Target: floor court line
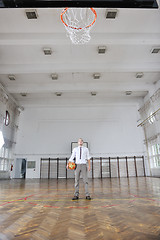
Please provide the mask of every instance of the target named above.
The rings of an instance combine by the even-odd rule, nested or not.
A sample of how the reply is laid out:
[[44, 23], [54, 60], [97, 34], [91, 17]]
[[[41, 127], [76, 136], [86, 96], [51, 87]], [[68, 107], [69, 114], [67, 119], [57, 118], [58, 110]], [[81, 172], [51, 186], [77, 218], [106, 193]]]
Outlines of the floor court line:
[[[141, 200], [155, 201], [160, 202], [160, 199], [158, 198], [154, 198], [150, 199], [152, 198], [139, 197], [139, 198], [112, 198], [108, 198], [100, 199], [92, 198], [91, 201], [99, 201], [97, 202], [104, 201], [131, 201], [140, 199]], [[56, 201], [63, 202], [70, 201], [68, 202], [72, 201], [73, 203], [73, 200], [72, 199], [68, 199], [64, 198], [66, 199], [33, 199], [30, 201], [39, 202], [52, 202]], [[24, 198], [25, 199], [1, 199], [0, 202], [9, 202], [7, 203], [16, 202], [25, 202], [28, 200]], [[86, 199], [80, 198], [79, 197], [79, 201], [86, 201]]]

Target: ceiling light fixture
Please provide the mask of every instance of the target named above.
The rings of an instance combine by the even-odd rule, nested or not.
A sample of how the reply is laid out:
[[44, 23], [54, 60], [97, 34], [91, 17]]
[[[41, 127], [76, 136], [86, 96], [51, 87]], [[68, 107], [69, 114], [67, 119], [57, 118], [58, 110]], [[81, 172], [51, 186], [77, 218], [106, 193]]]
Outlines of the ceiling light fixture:
[[151, 53], [156, 54], [160, 52], [160, 47], [155, 47], [151, 49]]
[[26, 97], [27, 95], [27, 93], [21, 93], [22, 98], [23, 97]]
[[34, 9], [29, 9], [25, 10], [26, 15], [28, 19], [37, 19], [38, 17], [37, 11]]
[[58, 78], [58, 74], [55, 73], [51, 74], [52, 81], [53, 80], [57, 80]]
[[93, 76], [94, 79], [100, 79], [100, 76], [102, 76], [98, 73], [94, 73]]
[[55, 92], [56, 96], [61, 96], [63, 94], [60, 92], [56, 92], [56, 94]]
[[92, 97], [93, 96], [96, 96], [98, 94], [95, 92], [91, 92]]
[[117, 9], [108, 9], [106, 12], [106, 18], [109, 19], [115, 19], [117, 15], [118, 11]]
[[37, 19], [38, 17], [37, 11], [34, 9], [29, 9], [25, 10], [26, 15], [28, 19]]
[[98, 46], [98, 53], [101, 54], [105, 54], [106, 50], [106, 46]]
[[132, 93], [132, 91], [127, 91], [125, 92], [127, 96], [131, 95]]
[[52, 53], [52, 49], [50, 48], [43, 48], [43, 51], [45, 55], [51, 55]]
[[8, 75], [9, 80], [13, 81], [16, 80], [16, 79], [15, 75]]
[[141, 72], [137, 73], [136, 74], [136, 78], [142, 78], [144, 74]]

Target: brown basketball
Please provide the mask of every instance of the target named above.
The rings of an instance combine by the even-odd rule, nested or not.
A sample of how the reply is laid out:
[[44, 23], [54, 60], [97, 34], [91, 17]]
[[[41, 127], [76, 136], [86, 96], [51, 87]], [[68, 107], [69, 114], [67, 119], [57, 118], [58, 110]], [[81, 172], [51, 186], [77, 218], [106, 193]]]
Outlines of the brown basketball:
[[74, 162], [70, 162], [68, 163], [68, 167], [70, 170], [74, 170], [76, 166]]

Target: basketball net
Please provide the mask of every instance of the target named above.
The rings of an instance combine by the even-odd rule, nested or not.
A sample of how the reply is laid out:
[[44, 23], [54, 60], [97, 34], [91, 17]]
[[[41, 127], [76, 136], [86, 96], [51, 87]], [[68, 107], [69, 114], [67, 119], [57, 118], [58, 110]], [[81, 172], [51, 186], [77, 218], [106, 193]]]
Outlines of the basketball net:
[[84, 44], [88, 42], [91, 38], [90, 35], [90, 31], [96, 21], [97, 15], [96, 11], [92, 8], [66, 8], [62, 11], [61, 16], [61, 21], [62, 21], [73, 44]]

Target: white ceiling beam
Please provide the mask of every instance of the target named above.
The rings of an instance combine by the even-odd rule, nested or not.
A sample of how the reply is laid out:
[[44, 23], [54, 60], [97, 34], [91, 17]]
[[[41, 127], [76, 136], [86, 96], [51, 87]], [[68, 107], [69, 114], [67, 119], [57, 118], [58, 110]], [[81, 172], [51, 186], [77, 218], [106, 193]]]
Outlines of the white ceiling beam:
[[[5, 45], [3, 46], [12, 45], [16, 45], [20, 46], [27, 45], [38, 45], [49, 44], [54, 45], [54, 44], [58, 45], [62, 45], [66, 44], [71, 45], [70, 39], [66, 36], [66, 33], [60, 33], [55, 33], [23, 33], [1, 33], [0, 36], [0, 45]], [[115, 44], [122, 45], [156, 45], [160, 44], [160, 33], [107, 33], [92, 33], [91, 31], [91, 40], [90, 45], [104, 44], [115, 45]]]
[[38, 84], [15, 84], [11, 86], [10, 84], [7, 88], [7, 90], [11, 93], [20, 93], [26, 91], [24, 92], [31, 93], [40, 93], [45, 92], [43, 93], [52, 92], [62, 92], [60, 91], [69, 92], [82, 92], [91, 91], [106, 92], [115, 91], [113, 92], [120, 91], [129, 91], [127, 90], [134, 91], [149, 91], [153, 84], [149, 83], [147, 84], [139, 82], [138, 84], [137, 80], [135, 84], [135, 82], [122, 83], [124, 82], [119, 83], [115, 82], [111, 83], [96, 83], [93, 81], [90, 83], [85, 83], [87, 84], [81, 83], [79, 82], [75, 84], [72, 83], [60, 84], [53, 83], [49, 84], [45, 84], [47, 83], [36, 85]]
[[0, 64], [0, 74], [9, 74], [7, 73], [18, 74], [39, 73], [50, 73], [54, 71], [59, 72], [68, 73], [73, 72], [84, 73], [95, 72], [160, 72], [160, 59], [159, 62], [144, 62], [130, 63], [130, 64], [123, 62], [125, 63], [106, 63], [104, 62], [99, 64], [96, 62], [88, 63], [90, 62], [76, 63], [71, 62], [51, 63], [43, 63], [35, 64], [37, 63], [27, 64]]

